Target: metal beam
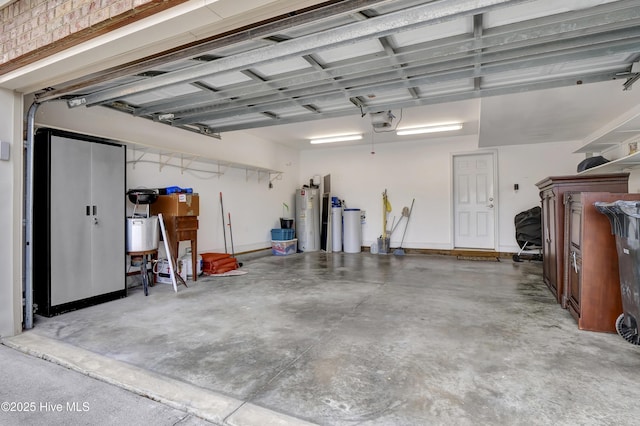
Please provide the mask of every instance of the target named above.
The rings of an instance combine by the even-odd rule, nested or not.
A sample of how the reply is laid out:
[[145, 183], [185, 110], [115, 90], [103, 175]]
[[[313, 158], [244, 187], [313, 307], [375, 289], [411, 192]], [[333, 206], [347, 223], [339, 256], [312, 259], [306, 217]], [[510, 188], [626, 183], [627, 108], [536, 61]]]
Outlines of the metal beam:
[[397, 1], [398, 0], [333, 0], [282, 16], [208, 38], [207, 39], [166, 51], [73, 80], [64, 84], [60, 87], [37, 95], [38, 103], [74, 94], [87, 88], [129, 75], [135, 75], [155, 67], [187, 59], [193, 59], [210, 51], [257, 38], [267, 38], [292, 27], [334, 18], [338, 16], [349, 15], [364, 9]]
[[[469, 90], [458, 93], [451, 93], [442, 95], [432, 96], [426, 99], [410, 100], [385, 104], [384, 109], [397, 109], [460, 101], [488, 96], [494, 96], [503, 95], [570, 86], [577, 84], [585, 84], [612, 80], [616, 79], [617, 72], [598, 73], [579, 77], [566, 77], [541, 81], [522, 83], [487, 89]], [[282, 118], [276, 121], [265, 121], [230, 125], [215, 127], [216, 131], [221, 133], [230, 131], [243, 130], [278, 125], [297, 123], [322, 119], [343, 117], [360, 113], [357, 109], [349, 108], [328, 113], [316, 114], [311, 116]], [[380, 110], [380, 106], [363, 107], [363, 113], [376, 112]]]
[[[500, 28], [492, 28], [493, 34], [476, 41], [468, 36], [456, 36], [407, 48], [398, 48], [392, 59], [397, 63], [411, 63], [412, 65], [402, 69], [406, 74], [411, 68], [430, 63], [439, 63], [462, 56], [471, 48], [481, 49], [485, 52], [482, 57], [483, 63], [498, 60], [501, 51], [505, 51], [503, 58], [543, 53], [547, 51], [599, 43], [610, 39], [635, 38], [640, 32], [640, 20], [633, 17], [640, 14], [640, 6], [632, 10], [624, 10], [608, 11], [605, 17], [614, 22], [609, 24], [594, 26], [591, 20], [594, 15], [585, 22], [567, 19], [564, 23], [566, 28], [572, 28], [573, 32], [560, 34], [552, 32], [563, 28], [554, 24], [554, 30], [545, 29], [543, 38], [526, 39], [513, 44], [506, 43], [510, 39], [517, 36], [522, 37], [519, 26], [507, 32]], [[288, 88], [284, 91], [295, 91], [297, 86], [303, 86], [309, 92], [317, 80], [340, 78], [342, 88], [347, 86], [350, 74], [355, 78], [359, 72], [369, 78], [376, 74], [386, 73], [389, 66], [388, 58], [376, 56], [368, 56], [356, 60], [332, 66], [321, 71], [304, 71], [285, 76], [273, 78], [270, 82]], [[205, 94], [186, 97], [182, 100], [178, 99], [142, 107], [134, 114], [141, 115], [186, 106], [195, 106], [217, 102], [227, 94], [226, 98], [261, 97], [270, 92], [268, 87], [251, 83], [237, 88], [230, 88], [220, 92], [213, 98]], [[540, 34], [539, 29], [528, 24], [531, 35]], [[624, 19], [629, 28], [610, 30], [621, 26], [620, 19]], [[604, 33], [594, 33], [597, 31], [608, 30]]]
[[308, 54], [328, 46], [339, 47], [373, 37], [380, 37], [392, 34], [400, 29], [408, 30], [420, 26], [447, 21], [457, 17], [481, 12], [502, 6], [526, 2], [532, 0], [449, 0], [445, 1], [437, 1], [391, 13], [362, 22], [357, 22], [295, 39], [259, 49], [240, 53], [211, 62], [171, 72], [133, 84], [127, 84], [114, 88], [106, 89], [70, 100], [70, 106], [84, 105], [89, 106], [108, 102], [123, 97], [146, 92], [173, 85], [194, 82], [214, 74], [227, 71], [235, 71], [267, 63], [277, 58], [284, 59]]
[[[480, 69], [482, 62], [482, 56], [483, 48], [477, 48], [474, 52], [474, 70], [477, 75], [474, 79], [474, 90], [481, 90], [481, 84]], [[473, 16], [473, 28], [474, 38], [477, 42], [482, 39], [483, 31], [483, 14], [478, 14]]]
[[[418, 75], [413, 74], [407, 79], [390, 79], [383, 75], [355, 81], [346, 80], [340, 83], [350, 86], [338, 95], [329, 89], [320, 91], [306, 90], [307, 94], [292, 92], [288, 96], [293, 96], [298, 104], [304, 104], [333, 101], [346, 94], [348, 98], [364, 96], [374, 90], [381, 92], [399, 89], [409, 89], [420, 86], [450, 81], [484, 77], [512, 71], [583, 60], [587, 58], [601, 57], [619, 53], [634, 53], [640, 44], [640, 32], [637, 38], [620, 42], [591, 45], [581, 48], [565, 49], [550, 53], [542, 53], [527, 56], [513, 55], [508, 59], [503, 51], [496, 55], [487, 54], [482, 65], [475, 62], [475, 58], [471, 57], [418, 70]], [[280, 107], [291, 106], [292, 100], [275, 100], [269, 96], [261, 99], [241, 100], [228, 104], [217, 104], [207, 107], [193, 108], [189, 110], [176, 113], [176, 123], [181, 123], [237, 116], [248, 113], [260, 112]], [[492, 56], [498, 56], [499, 61], [491, 60]]]

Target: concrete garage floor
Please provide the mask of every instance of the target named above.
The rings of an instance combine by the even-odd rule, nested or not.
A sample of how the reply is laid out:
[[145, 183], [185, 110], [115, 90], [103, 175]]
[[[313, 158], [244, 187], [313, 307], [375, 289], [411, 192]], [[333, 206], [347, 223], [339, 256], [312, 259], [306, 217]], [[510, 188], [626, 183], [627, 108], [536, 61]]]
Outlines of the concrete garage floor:
[[565, 425], [638, 424], [635, 408], [640, 394], [640, 349], [613, 334], [580, 331], [568, 312], [559, 307], [543, 283], [541, 263], [523, 263], [461, 260], [445, 256], [304, 253], [283, 257], [267, 256], [242, 259], [247, 275], [221, 278], [204, 277], [175, 294], [169, 285], [157, 284], [146, 298], [138, 286], [126, 298], [51, 318], [38, 317], [33, 330], [5, 340], [5, 344], [84, 372], [218, 424], [249, 425], [315, 423], [325, 425], [401, 425], [452, 424]]

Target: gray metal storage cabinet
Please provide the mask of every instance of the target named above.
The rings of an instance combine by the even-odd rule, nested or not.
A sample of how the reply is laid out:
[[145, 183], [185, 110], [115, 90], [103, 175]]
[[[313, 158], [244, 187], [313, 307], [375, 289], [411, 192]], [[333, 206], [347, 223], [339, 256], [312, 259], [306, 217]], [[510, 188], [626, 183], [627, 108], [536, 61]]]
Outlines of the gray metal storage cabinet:
[[34, 233], [33, 237], [34, 269], [34, 300], [37, 305], [37, 313], [48, 316], [117, 298], [126, 296], [125, 265], [125, 173], [126, 151], [124, 146], [107, 140], [50, 129], [39, 129], [36, 134], [34, 148]]

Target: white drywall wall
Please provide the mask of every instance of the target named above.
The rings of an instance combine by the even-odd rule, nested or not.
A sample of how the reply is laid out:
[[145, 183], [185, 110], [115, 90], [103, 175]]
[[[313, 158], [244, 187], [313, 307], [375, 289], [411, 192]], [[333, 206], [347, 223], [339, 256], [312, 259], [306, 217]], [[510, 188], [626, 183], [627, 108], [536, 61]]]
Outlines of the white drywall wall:
[[[476, 137], [416, 140], [410, 142], [378, 144], [372, 156], [370, 146], [362, 146], [303, 151], [300, 160], [300, 182], [306, 182], [310, 176], [331, 174], [332, 195], [345, 200], [348, 207], [366, 210], [366, 223], [363, 227], [363, 244], [368, 247], [382, 232], [382, 193], [386, 188], [393, 210], [389, 216], [399, 220], [403, 206], [410, 206], [412, 199], [416, 198], [414, 208], [403, 246], [408, 248], [453, 249], [452, 235], [451, 164], [452, 155], [460, 153], [491, 152], [490, 150], [478, 150]], [[567, 142], [517, 146], [508, 146], [497, 149], [499, 217], [497, 250], [511, 252], [519, 250], [515, 238], [514, 215], [541, 203], [535, 183], [550, 175], [574, 174], [578, 163], [584, 156], [571, 153], [579, 146], [579, 142]], [[402, 224], [394, 234], [391, 241], [392, 247], [397, 246], [402, 236]], [[519, 183], [519, 191], [515, 193], [512, 186]]]
[[[498, 166], [500, 207], [498, 251], [513, 252], [519, 249], [515, 240], [515, 231], [514, 218], [516, 214], [533, 207], [541, 205], [538, 188], [535, 184], [549, 176], [575, 175], [578, 162], [584, 159], [584, 154], [572, 154], [580, 145], [580, 140], [571, 142], [560, 142], [515, 146], [505, 146], [498, 149]], [[514, 184], [518, 184], [519, 190], [514, 192]]]
[[0, 336], [11, 336], [20, 332], [22, 328], [22, 284], [21, 280], [22, 250], [22, 228], [21, 224], [22, 196], [22, 139], [21, 134], [22, 124], [22, 103], [21, 96], [4, 89], [0, 89], [0, 141], [10, 143], [10, 157], [8, 161], [0, 160], [0, 194], [2, 194], [2, 203], [0, 203], [0, 227], [3, 231], [0, 240], [0, 313]]
[[629, 180], [628, 192], [633, 193], [640, 193], [640, 170], [634, 169], [633, 170], [629, 170], [630, 173]]
[[[292, 207], [298, 168], [294, 166], [297, 155], [289, 152], [292, 172], [284, 172], [281, 180], [273, 179], [273, 187], [269, 189], [269, 177], [240, 169], [228, 168], [223, 175], [191, 170], [186, 170], [183, 174], [179, 168], [165, 167], [160, 172], [158, 164], [142, 163], [127, 166], [127, 176], [128, 188], [144, 187], [151, 188], [174, 186], [189, 187], [199, 194], [200, 211], [199, 215], [198, 252], [225, 252], [220, 197], [222, 193], [225, 216], [224, 222], [228, 253], [232, 251], [228, 216], [231, 215], [234, 249], [235, 253], [243, 252], [270, 247], [271, 241], [270, 229], [280, 227], [279, 218], [282, 214], [282, 202]], [[191, 167], [199, 170], [216, 169], [210, 165], [192, 162]], [[188, 241], [180, 244], [180, 253], [188, 246]], [[133, 205], [128, 202], [128, 209], [132, 209]]]
[[251, 135], [246, 135], [239, 132], [229, 133], [221, 140], [139, 118], [110, 109], [101, 107], [86, 108], [82, 107], [71, 109], [63, 102], [44, 103], [38, 110], [35, 121], [40, 126], [48, 126], [111, 139], [128, 143], [136, 143], [165, 149], [171, 152], [182, 152], [260, 167], [281, 171], [288, 160], [282, 156], [280, 146]]

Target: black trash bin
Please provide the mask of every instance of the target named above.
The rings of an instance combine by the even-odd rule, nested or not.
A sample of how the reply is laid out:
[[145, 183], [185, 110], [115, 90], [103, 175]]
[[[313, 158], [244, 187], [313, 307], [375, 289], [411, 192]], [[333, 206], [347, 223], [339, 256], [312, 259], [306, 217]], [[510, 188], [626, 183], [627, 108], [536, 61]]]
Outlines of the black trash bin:
[[640, 201], [625, 201], [619, 200], [611, 203], [601, 202], [594, 203], [597, 210], [606, 215], [609, 219], [613, 233], [616, 237], [616, 243], [618, 258], [621, 294], [623, 312], [616, 321], [616, 329], [619, 335], [632, 344], [640, 345], [640, 337], [638, 331], [638, 321], [640, 321]]

